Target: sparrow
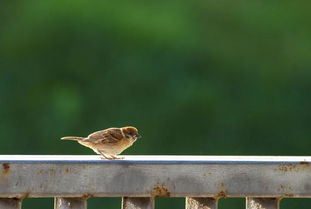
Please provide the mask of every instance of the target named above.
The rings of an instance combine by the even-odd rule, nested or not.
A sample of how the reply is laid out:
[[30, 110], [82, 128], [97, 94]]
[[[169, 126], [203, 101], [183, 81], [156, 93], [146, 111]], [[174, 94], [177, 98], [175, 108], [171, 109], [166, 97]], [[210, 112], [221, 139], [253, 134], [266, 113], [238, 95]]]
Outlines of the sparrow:
[[62, 137], [61, 140], [74, 140], [82, 145], [87, 147], [91, 149], [98, 154], [102, 155], [106, 159], [123, 159], [116, 156], [132, 145], [137, 139], [141, 137], [136, 128], [131, 126], [119, 128], [110, 128], [103, 130], [97, 131], [85, 137], [70, 136]]

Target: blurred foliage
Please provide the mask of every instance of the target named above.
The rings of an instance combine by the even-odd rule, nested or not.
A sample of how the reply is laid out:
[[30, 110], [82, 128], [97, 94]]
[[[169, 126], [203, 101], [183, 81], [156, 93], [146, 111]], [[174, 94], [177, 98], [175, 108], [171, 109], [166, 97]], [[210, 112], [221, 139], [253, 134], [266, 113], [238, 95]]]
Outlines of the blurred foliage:
[[[77, 135], [84, 136], [94, 131], [115, 126], [135, 125], [144, 137], [123, 154], [206, 155], [309, 155], [311, 143], [310, 121], [311, 91], [311, 23], [310, 2], [306, 1], [227, 1], [82, 1], [39, 0], [15, 1], [1, 0], [0, 12], [0, 154], [94, 154], [91, 150], [74, 143], [59, 141], [60, 136]], [[170, 200], [171, 208], [178, 208], [180, 203]], [[304, 201], [292, 208], [307, 208]], [[233, 201], [229, 208], [240, 208], [239, 204]], [[99, 208], [99, 202], [93, 201], [94, 208]], [[31, 208], [41, 208], [34, 201]], [[291, 208], [290, 203], [281, 208]], [[112, 204], [107, 202], [105, 208]]]

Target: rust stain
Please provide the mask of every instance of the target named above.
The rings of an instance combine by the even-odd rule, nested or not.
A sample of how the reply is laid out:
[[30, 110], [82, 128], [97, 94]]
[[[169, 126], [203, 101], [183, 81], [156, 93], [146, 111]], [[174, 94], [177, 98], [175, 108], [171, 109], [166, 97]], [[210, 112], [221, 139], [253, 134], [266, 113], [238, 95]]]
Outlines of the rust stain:
[[51, 168], [52, 169], [41, 169], [36, 173], [41, 175], [42, 173], [43, 175], [47, 175], [47, 174], [51, 176], [55, 176], [57, 172], [55, 169]]
[[278, 168], [280, 171], [286, 172], [291, 171], [295, 171], [297, 166], [298, 165], [292, 164], [286, 164], [282, 165], [279, 165]]
[[49, 169], [49, 173], [48, 171], [49, 175], [54, 176], [55, 176], [56, 172], [56, 170], [54, 169]]
[[2, 164], [3, 170], [2, 174], [3, 172], [3, 175], [6, 175], [10, 173], [10, 164], [8, 163], [4, 163]]
[[221, 192], [220, 190], [216, 196], [218, 198], [222, 198], [227, 196], [227, 191], [225, 190], [221, 190]]
[[18, 195], [15, 197], [13, 197], [17, 200], [22, 200], [26, 198], [30, 197], [30, 192], [25, 192], [27, 193], [22, 193]]
[[301, 162], [298, 163], [300, 164], [284, 164], [278, 165], [278, 168], [274, 170], [276, 170], [284, 172], [298, 172], [308, 169], [310, 170], [311, 168], [310, 163], [305, 161], [301, 161]]
[[37, 174], [42, 175], [47, 175], [54, 176], [58, 175], [71, 174], [71, 173], [76, 174], [78, 173], [78, 171], [73, 169], [69, 167], [65, 167], [67, 168], [60, 168], [62, 169], [56, 168], [41, 169], [37, 170]]
[[293, 191], [292, 187], [290, 186], [284, 185], [282, 184], [281, 183], [277, 189], [279, 192], [282, 192], [286, 194], [284, 195], [288, 194]]
[[24, 199], [29, 197], [30, 196], [30, 192], [26, 192], [28, 193], [21, 194], [18, 198], [20, 199]]
[[170, 194], [169, 190], [167, 186], [163, 184], [162, 185], [156, 184], [158, 185], [155, 185], [152, 191], [151, 195], [154, 197], [169, 197], [170, 195]]
[[128, 198], [129, 197], [123, 197], [122, 200], [122, 208], [124, 209], [128, 208], [126, 203]]
[[221, 183], [220, 185], [220, 189], [216, 196], [214, 197], [217, 198], [222, 198], [227, 196], [227, 190], [225, 188], [224, 183]]
[[93, 194], [85, 194], [81, 197], [86, 200], [87, 199], [94, 196]]

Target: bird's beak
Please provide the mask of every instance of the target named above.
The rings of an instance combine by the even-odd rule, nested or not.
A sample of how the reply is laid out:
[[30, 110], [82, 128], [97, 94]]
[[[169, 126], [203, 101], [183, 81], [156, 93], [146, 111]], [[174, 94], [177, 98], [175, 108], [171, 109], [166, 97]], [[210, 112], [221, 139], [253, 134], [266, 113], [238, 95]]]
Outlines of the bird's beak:
[[138, 138], [141, 138], [142, 136], [141, 135], [137, 133], [137, 134], [134, 135]]

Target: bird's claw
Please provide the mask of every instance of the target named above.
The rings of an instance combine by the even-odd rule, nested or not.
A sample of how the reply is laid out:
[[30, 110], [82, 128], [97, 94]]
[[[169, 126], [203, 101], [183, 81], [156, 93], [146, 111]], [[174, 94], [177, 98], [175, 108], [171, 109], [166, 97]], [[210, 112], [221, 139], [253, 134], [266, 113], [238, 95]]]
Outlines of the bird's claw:
[[107, 160], [111, 160], [124, 159], [124, 157], [120, 157], [113, 155], [103, 155], [102, 154], [101, 159]]

